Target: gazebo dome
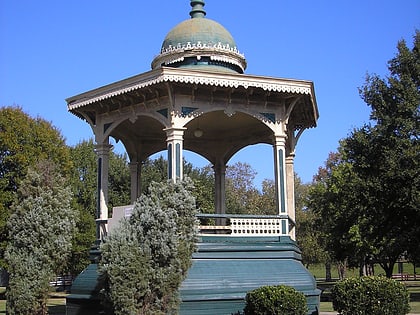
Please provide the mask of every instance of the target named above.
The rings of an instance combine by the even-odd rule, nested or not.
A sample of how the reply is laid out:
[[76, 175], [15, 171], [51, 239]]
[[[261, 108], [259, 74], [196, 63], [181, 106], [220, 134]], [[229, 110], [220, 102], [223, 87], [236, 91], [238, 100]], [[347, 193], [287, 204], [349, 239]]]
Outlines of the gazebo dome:
[[246, 67], [246, 62], [243, 54], [239, 53], [235, 41], [230, 33], [220, 24], [212, 20], [205, 17], [204, 4], [204, 0], [191, 0], [192, 9], [190, 12], [191, 19], [183, 21], [170, 30], [164, 40], [161, 49], [161, 53], [152, 61], [152, 69], [158, 68], [162, 66], [177, 67], [206, 70], [210, 70], [226, 72], [243, 73]]

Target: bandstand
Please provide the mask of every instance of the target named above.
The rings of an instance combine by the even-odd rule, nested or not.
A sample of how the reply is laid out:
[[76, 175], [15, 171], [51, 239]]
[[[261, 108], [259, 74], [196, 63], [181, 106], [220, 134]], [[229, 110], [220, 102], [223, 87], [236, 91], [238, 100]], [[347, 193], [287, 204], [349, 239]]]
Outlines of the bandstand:
[[[293, 168], [295, 147], [304, 129], [315, 127], [318, 115], [313, 82], [244, 74], [246, 61], [229, 32], [218, 23], [205, 17], [204, 0], [191, 0], [190, 18], [175, 26], [164, 39], [160, 53], [153, 59], [152, 70], [66, 99], [68, 110], [88, 123], [92, 128], [95, 138], [98, 161], [98, 202], [97, 233], [98, 243], [102, 240], [119, 218], [130, 213], [130, 205], [114, 208], [112, 217], [108, 218], [108, 160], [111, 147], [109, 140], [110, 136], [123, 144], [129, 157], [131, 178], [131, 200], [133, 204], [139, 195], [142, 162], [155, 153], [168, 150], [168, 178], [175, 181], [183, 177], [183, 149], [195, 152], [208, 160], [213, 165], [215, 178], [215, 214], [202, 214], [204, 218], [214, 218], [217, 225], [202, 227], [198, 249], [193, 258], [193, 264], [181, 288], [181, 314], [229, 314], [243, 310], [245, 293], [262, 285], [287, 284], [305, 293], [311, 314], [317, 312], [320, 297], [314, 279], [301, 263], [300, 251], [295, 243], [294, 174]], [[227, 215], [225, 204], [225, 172], [227, 163], [241, 148], [260, 143], [269, 144], [273, 146], [277, 214], [272, 216]], [[97, 272], [95, 259], [97, 252], [92, 249], [92, 263], [75, 281], [67, 301], [67, 314], [95, 314], [97, 299]]]

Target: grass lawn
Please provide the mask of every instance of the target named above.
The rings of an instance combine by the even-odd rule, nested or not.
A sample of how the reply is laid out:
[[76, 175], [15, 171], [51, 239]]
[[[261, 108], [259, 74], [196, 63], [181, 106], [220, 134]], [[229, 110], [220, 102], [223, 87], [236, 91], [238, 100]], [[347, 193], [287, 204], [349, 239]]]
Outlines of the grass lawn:
[[[64, 315], [65, 313], [65, 299], [63, 298], [53, 298], [55, 299], [50, 299], [48, 304], [49, 308], [49, 314], [52, 315]], [[333, 312], [332, 303], [330, 302], [321, 302], [320, 305], [320, 311], [329, 312]], [[420, 314], [420, 301], [418, 302], [412, 302], [410, 303], [411, 309], [410, 313]], [[6, 314], [5, 307], [6, 309], [6, 304], [5, 300], [0, 300], [0, 314]]]
[[[63, 315], [66, 313], [65, 306], [65, 302], [66, 304], [65, 298], [52, 298], [54, 299], [49, 299], [48, 303], [49, 313], [51, 315]], [[6, 301], [4, 300], [0, 300], [0, 314], [6, 314]]]
[[[410, 313], [420, 314], [420, 281], [407, 281], [405, 283], [411, 295], [412, 299], [410, 303], [411, 309]], [[332, 285], [326, 282], [325, 281], [325, 266], [321, 264], [309, 266], [308, 270], [312, 273], [317, 280], [318, 285], [324, 287]], [[326, 312], [333, 312], [332, 303], [330, 302], [320, 302], [320, 310]], [[404, 272], [411, 274], [415, 273], [414, 272], [412, 264], [404, 263]], [[358, 276], [358, 269], [347, 269], [347, 277]], [[332, 266], [331, 271], [331, 275], [334, 280], [338, 280], [338, 273], [336, 267]], [[383, 275], [384, 273], [381, 267], [375, 265], [375, 274], [379, 275]], [[394, 269], [394, 273], [398, 273], [397, 264]]]
[[[334, 312], [331, 302], [321, 302], [320, 305], [320, 311], [327, 312]], [[420, 301], [415, 301], [417, 302], [410, 302], [410, 306], [411, 308], [410, 313], [416, 314], [420, 314]]]
[[[310, 265], [308, 269], [314, 276], [317, 279], [325, 279], [325, 264], [317, 264], [315, 265]], [[403, 263], [403, 272], [413, 275], [414, 273], [414, 268], [413, 264], [409, 263]], [[347, 269], [346, 277], [359, 276], [359, 272], [357, 268]], [[331, 275], [333, 279], [338, 279], [338, 272], [336, 266], [332, 265], [331, 270]], [[379, 265], [375, 265], [374, 270], [375, 268], [375, 275], [385, 275], [384, 271]], [[395, 264], [393, 273], [396, 274], [398, 273], [398, 264]]]

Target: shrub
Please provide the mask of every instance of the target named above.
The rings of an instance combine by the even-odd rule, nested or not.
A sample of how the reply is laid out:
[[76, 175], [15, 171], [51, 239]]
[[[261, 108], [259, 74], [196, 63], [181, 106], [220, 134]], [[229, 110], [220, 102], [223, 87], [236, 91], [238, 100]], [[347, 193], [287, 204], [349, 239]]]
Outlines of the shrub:
[[6, 294], [7, 300], [7, 315], [47, 314], [47, 300], [50, 287], [49, 283], [65, 266], [71, 250], [72, 240], [75, 229], [75, 213], [71, 206], [71, 190], [66, 184], [65, 179], [58, 173], [55, 164], [49, 161], [41, 161], [33, 168], [29, 169], [27, 175], [21, 184], [18, 194], [18, 199], [12, 206], [13, 212], [8, 221], [9, 240], [5, 253], [5, 258], [8, 264], [8, 271], [10, 275], [9, 284]]
[[398, 282], [394, 280], [382, 277], [362, 277], [358, 278], [349, 278], [339, 282], [332, 288], [332, 294], [333, 308], [342, 315], [368, 314], [371, 315], [401, 315], [406, 314], [410, 311], [409, 302], [409, 294], [404, 284]]
[[278, 285], [276, 286], [264, 286], [247, 293], [246, 298], [246, 305], [244, 311], [245, 315], [299, 315], [303, 315], [307, 314], [308, 308], [307, 309], [306, 299], [303, 293], [299, 292], [291, 287], [283, 285]]
[[104, 287], [101, 291], [105, 306], [112, 310], [110, 313], [117, 315], [133, 314], [152, 315], [159, 315], [176, 313], [179, 303], [178, 289], [184, 279], [191, 264], [191, 257], [195, 247], [197, 227], [195, 200], [191, 195], [192, 181], [186, 178], [183, 182], [151, 183], [148, 195], [142, 195], [135, 204], [131, 218], [122, 220], [117, 228], [112, 231], [101, 246], [102, 256], [99, 267], [100, 275]]

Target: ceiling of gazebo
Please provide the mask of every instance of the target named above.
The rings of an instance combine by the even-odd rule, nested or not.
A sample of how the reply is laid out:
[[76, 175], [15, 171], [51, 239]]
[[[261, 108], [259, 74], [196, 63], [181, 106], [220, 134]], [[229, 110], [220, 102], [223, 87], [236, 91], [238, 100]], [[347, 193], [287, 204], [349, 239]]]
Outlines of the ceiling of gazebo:
[[[212, 163], [221, 158], [223, 162], [227, 163], [230, 158], [238, 151], [245, 146], [258, 143], [272, 143], [271, 137], [273, 132], [259, 120], [249, 115], [239, 112], [229, 117], [222, 111], [217, 111], [208, 113], [195, 118], [185, 126], [184, 139], [183, 145], [185, 149], [192, 151], [206, 158]], [[143, 160], [155, 153], [166, 149], [166, 135], [163, 125], [155, 119], [145, 116], [139, 116], [135, 123], [127, 119], [114, 128], [110, 135], [124, 144], [131, 159]], [[194, 132], [198, 129], [202, 130], [203, 134], [199, 137], [195, 136]]]

